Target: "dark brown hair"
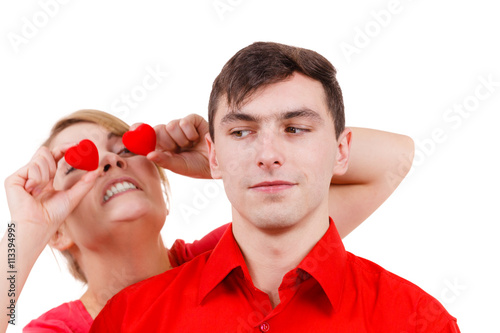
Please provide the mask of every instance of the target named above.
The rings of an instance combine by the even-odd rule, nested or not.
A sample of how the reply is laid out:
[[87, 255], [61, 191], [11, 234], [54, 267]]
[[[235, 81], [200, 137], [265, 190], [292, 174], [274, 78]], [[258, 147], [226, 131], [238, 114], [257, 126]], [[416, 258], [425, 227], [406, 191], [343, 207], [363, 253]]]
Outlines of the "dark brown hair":
[[244, 105], [256, 90], [267, 85], [283, 81], [290, 77], [294, 72], [298, 72], [320, 82], [324, 89], [328, 108], [334, 122], [336, 138], [341, 134], [345, 126], [344, 106], [341, 89], [336, 78], [336, 69], [328, 60], [316, 52], [307, 49], [269, 42], [257, 42], [244, 48], [235, 54], [225, 65], [213, 83], [208, 109], [209, 129], [212, 140], [214, 142], [214, 121], [217, 108], [220, 100], [225, 97], [228, 106], [233, 109], [237, 109]]

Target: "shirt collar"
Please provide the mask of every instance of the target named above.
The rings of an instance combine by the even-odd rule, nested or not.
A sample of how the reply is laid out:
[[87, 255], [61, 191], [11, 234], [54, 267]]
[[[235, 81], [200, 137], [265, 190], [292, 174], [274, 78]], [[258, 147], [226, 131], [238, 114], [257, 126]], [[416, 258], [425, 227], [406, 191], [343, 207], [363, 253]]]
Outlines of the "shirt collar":
[[246, 279], [250, 279], [247, 267], [240, 249], [232, 233], [232, 222], [224, 233], [216, 246], [210, 255], [205, 266], [202, 270], [199, 294], [199, 303], [201, 303], [205, 297], [237, 267], [241, 267]]
[[[339, 309], [344, 284], [347, 256], [346, 252], [334, 223], [330, 217], [330, 225], [327, 231], [320, 240], [300, 263], [297, 267], [297, 271], [301, 270], [305, 272], [317, 281], [323, 289], [334, 309]], [[235, 269], [239, 267], [241, 268], [238, 273], [243, 275], [246, 280], [251, 281], [242, 253], [232, 233], [232, 224], [225, 232], [208, 259], [202, 273], [199, 292], [199, 303], [220, 283]]]
[[314, 278], [321, 286], [328, 298], [334, 310], [338, 309], [340, 305], [343, 288], [345, 280], [347, 259], [347, 254], [339, 234], [332, 219], [330, 217], [330, 225], [327, 231], [304, 259], [300, 263], [297, 268], [306, 272]]

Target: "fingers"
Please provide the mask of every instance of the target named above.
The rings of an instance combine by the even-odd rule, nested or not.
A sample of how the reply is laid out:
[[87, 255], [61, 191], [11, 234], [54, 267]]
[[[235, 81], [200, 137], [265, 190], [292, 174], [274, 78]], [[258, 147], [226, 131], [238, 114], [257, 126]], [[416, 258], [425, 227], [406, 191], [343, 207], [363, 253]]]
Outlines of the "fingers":
[[46, 147], [40, 147], [26, 167], [26, 170], [21, 169], [24, 173], [23, 175], [17, 174], [25, 179], [24, 187], [27, 192], [35, 196], [39, 194], [46, 186], [51, 184], [56, 174], [59, 161], [63, 158], [66, 151], [71, 147], [78, 143], [68, 143], [56, 147], [50, 150]]
[[31, 163], [28, 167], [26, 177], [25, 190], [30, 193], [36, 188], [40, 186], [41, 188], [41, 172], [39, 167], [37, 164]]
[[40, 160], [39, 167], [41, 175], [41, 180], [43, 184], [45, 184], [49, 182], [49, 180], [53, 178], [56, 172], [57, 166], [56, 168], [56, 163], [54, 158], [48, 149], [41, 149], [39, 158]]
[[183, 132], [190, 141], [196, 141], [205, 135], [208, 130], [208, 124], [203, 117], [196, 114], [191, 114], [179, 120], [179, 126]]
[[174, 152], [178, 150], [178, 146], [179, 147], [175, 141], [170, 135], [169, 131], [167, 129], [167, 125], [158, 125], [154, 127], [154, 128], [156, 135], [157, 145], [156, 149], [166, 152], [171, 151], [169, 152]]
[[99, 169], [93, 170], [95, 171], [90, 171], [77, 182], [65, 192], [69, 195], [71, 211], [75, 208], [81, 200], [94, 186], [96, 180], [103, 171]]
[[152, 161], [163, 168], [170, 169], [171, 167], [171, 160], [174, 155], [168, 151], [164, 152], [153, 151], [148, 154], [147, 157], [150, 161]]
[[26, 180], [28, 177], [28, 169], [29, 171], [28, 165], [25, 165], [25, 166], [18, 170], [14, 173], [5, 179], [4, 183], [4, 187], [8, 193], [11, 189], [23, 188], [24, 191], [24, 187], [26, 184]]
[[[189, 130], [190, 136], [189, 138], [180, 126], [180, 120], [174, 120], [170, 122], [165, 126], [165, 129], [171, 138], [179, 148], [187, 147], [191, 146], [191, 142], [195, 140], [189, 139], [196, 136], [192, 134], [193, 130]], [[187, 125], [184, 127], [192, 127], [188, 125]]]
[[30, 162], [27, 166], [27, 171], [25, 175], [26, 179], [25, 188], [26, 191], [35, 195], [42, 191], [45, 186], [54, 178], [57, 168], [56, 161], [53, 154], [49, 150], [47, 147], [40, 147], [35, 154]]
[[135, 123], [131, 125], [129, 129], [129, 131], [133, 131], [143, 123]]
[[69, 143], [58, 146], [52, 149], [53, 150], [51, 152], [56, 164], [57, 163], [60, 162], [59, 161], [64, 155], [68, 149], [78, 144], [77, 142], [73, 143]]
[[158, 145], [161, 150], [175, 152], [179, 150], [192, 148], [208, 131], [208, 124], [203, 117], [196, 114], [191, 114], [181, 119], [177, 119], [170, 122], [166, 125], [159, 125], [154, 128], [157, 134], [157, 141]]
[[102, 172], [102, 169], [98, 169], [89, 172], [85, 175], [76, 183], [72, 187], [66, 191], [69, 198], [70, 210], [71, 212], [75, 208], [84, 196], [92, 189], [94, 185], [96, 180]]
[[57, 191], [55, 195], [47, 204], [47, 210], [51, 215], [51, 219], [54, 221], [63, 221], [76, 207], [85, 196], [94, 186], [96, 180], [103, 171], [100, 168], [87, 173], [69, 189], [62, 191]]

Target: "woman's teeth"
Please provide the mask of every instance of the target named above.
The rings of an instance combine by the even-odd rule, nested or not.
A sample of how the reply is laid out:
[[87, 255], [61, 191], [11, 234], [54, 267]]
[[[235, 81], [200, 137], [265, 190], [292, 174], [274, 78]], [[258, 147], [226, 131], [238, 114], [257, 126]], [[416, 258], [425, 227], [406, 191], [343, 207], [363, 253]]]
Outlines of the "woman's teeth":
[[133, 184], [129, 182], [124, 181], [124, 182], [114, 184], [111, 188], [107, 190], [105, 195], [104, 198], [104, 202], [108, 201], [112, 196], [118, 193], [126, 191], [130, 189], [137, 189], [137, 187]]

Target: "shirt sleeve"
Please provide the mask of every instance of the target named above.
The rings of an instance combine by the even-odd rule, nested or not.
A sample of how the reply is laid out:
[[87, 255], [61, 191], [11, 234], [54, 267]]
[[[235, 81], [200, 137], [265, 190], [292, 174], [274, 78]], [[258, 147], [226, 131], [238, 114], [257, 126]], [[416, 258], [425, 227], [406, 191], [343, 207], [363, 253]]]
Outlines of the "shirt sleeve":
[[214, 230], [205, 236], [201, 239], [187, 245], [183, 240], [176, 240], [172, 246], [169, 251], [169, 258], [173, 266], [179, 266], [191, 260], [197, 256], [207, 251], [213, 250], [224, 233], [230, 224], [230, 222]]
[[27, 325], [23, 329], [22, 333], [74, 333], [64, 322], [57, 320], [44, 320], [36, 319], [32, 321]]
[[414, 331], [421, 333], [460, 333], [456, 318], [450, 315], [442, 305], [437, 300], [432, 297], [427, 297], [419, 301], [416, 319], [414, 323], [416, 330]]
[[62, 304], [59, 306], [50, 310], [42, 315], [38, 318], [33, 320], [23, 328], [23, 333], [41, 333], [45, 332], [56, 333], [87, 333], [89, 330], [93, 320], [81, 301], [78, 300]]

